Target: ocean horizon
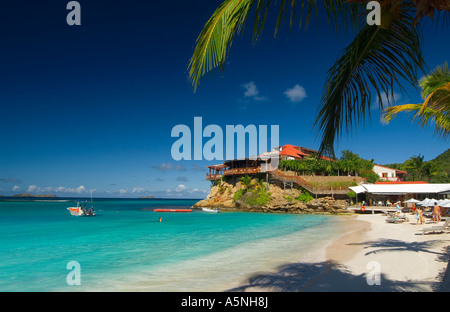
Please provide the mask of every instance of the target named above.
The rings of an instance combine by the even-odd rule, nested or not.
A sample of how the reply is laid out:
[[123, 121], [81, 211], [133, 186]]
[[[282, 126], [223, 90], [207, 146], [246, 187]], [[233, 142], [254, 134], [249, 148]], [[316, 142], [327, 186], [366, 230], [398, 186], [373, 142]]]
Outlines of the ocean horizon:
[[[238, 285], [252, 273], [271, 269], [288, 261], [302, 261], [337, 234], [340, 223], [336, 216], [234, 212], [209, 213], [196, 209], [189, 213], [161, 213], [152, 211], [156, 208], [173, 207], [190, 207], [198, 200], [192, 199], [132, 199], [94, 198], [93, 205], [97, 215], [93, 217], [72, 217], [66, 208], [73, 205], [72, 200], [66, 201], [60, 198], [45, 200], [0, 200], [0, 291], [198, 291], [222, 291]], [[69, 263], [78, 263], [79, 285], [74, 285], [69, 282], [73, 269]]]

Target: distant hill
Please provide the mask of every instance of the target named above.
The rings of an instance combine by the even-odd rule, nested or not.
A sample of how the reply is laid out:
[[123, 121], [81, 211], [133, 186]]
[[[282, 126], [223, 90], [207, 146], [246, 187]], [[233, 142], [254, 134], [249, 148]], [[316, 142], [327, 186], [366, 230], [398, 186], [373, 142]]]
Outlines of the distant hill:
[[47, 194], [35, 195], [28, 193], [24, 193], [20, 194], [13, 195], [10, 197], [30, 197], [47, 198], [53, 198], [57, 196], [53, 194]]
[[450, 175], [450, 149], [447, 149], [446, 151], [439, 155], [435, 158], [432, 161], [436, 163], [440, 168], [442, 170], [448, 174]]
[[[432, 183], [450, 183], [450, 149], [448, 149], [433, 159], [428, 161], [424, 161], [424, 166], [422, 169], [423, 173], [421, 179], [422, 180]], [[402, 163], [398, 163], [386, 164], [385, 166], [401, 170], [408, 171], [407, 180], [412, 180], [412, 171], [407, 165], [408, 160], [404, 160], [406, 161]]]

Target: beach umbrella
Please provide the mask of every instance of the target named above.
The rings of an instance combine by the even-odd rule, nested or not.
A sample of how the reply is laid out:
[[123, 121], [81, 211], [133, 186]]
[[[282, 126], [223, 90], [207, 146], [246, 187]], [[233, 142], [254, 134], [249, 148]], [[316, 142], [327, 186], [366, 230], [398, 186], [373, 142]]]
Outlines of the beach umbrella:
[[402, 202], [405, 203], [419, 203], [420, 201], [413, 198], [410, 199]]
[[425, 200], [419, 203], [422, 206], [434, 206], [434, 203], [438, 201], [437, 200], [433, 198], [431, 199], [426, 198]]
[[417, 204], [422, 206], [426, 206], [426, 204], [430, 199], [429, 198], [425, 198], [425, 199], [417, 203]]

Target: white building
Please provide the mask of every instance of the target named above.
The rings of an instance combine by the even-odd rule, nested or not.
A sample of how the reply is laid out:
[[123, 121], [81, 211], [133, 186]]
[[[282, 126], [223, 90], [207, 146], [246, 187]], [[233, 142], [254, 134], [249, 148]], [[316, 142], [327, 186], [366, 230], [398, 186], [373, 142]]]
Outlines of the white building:
[[381, 180], [390, 181], [403, 181], [404, 179], [404, 175], [408, 173], [405, 171], [400, 170], [383, 166], [374, 164], [373, 171], [378, 174]]

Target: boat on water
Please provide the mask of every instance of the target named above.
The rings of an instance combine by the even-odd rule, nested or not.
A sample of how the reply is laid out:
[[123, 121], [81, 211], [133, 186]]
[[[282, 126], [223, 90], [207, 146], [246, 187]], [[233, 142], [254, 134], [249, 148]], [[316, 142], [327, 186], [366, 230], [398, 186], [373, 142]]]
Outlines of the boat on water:
[[159, 209], [154, 209], [155, 212], [192, 212], [192, 209], [188, 209], [172, 208], [167, 208], [165, 209], [161, 208], [157, 208]]
[[85, 207], [87, 206], [87, 202], [77, 202], [77, 206], [75, 207], [68, 207], [67, 209], [70, 213], [71, 215], [76, 216], [86, 216], [84, 217], [94, 216], [96, 215], [94, 210], [92, 206], [89, 208]]
[[206, 212], [215, 213], [219, 213], [220, 211], [220, 209], [218, 208], [202, 208], [202, 211]]

